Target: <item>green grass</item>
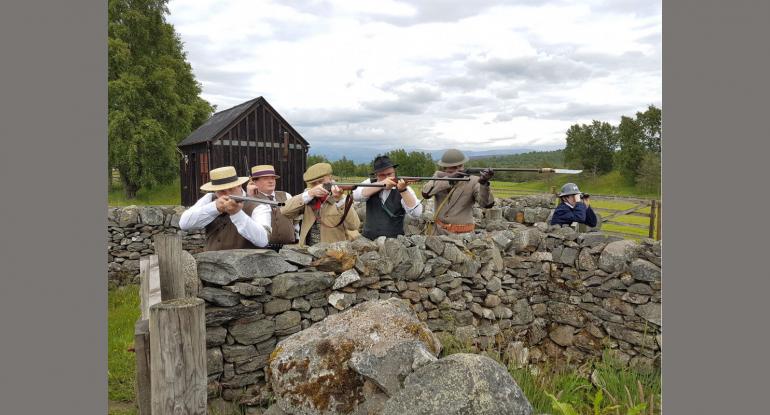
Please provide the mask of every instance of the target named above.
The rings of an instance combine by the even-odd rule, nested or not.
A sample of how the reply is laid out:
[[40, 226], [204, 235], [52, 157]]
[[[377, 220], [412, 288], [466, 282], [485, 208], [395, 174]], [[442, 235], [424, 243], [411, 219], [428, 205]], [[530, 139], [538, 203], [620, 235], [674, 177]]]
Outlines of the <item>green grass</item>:
[[[581, 414], [593, 413], [593, 402], [597, 392], [601, 390], [604, 397], [604, 405], [619, 405], [618, 409], [610, 414], [625, 414], [627, 410], [641, 403], [645, 403], [647, 407], [641, 414], [656, 415], [661, 413], [661, 374], [660, 369], [645, 370], [626, 367], [613, 359], [606, 353], [599, 359], [585, 363], [579, 367], [563, 365], [547, 365], [537, 368], [515, 368], [500, 351], [501, 348], [493, 347], [480, 353], [492, 358], [508, 368], [509, 372], [535, 409], [535, 413], [553, 413], [552, 402], [547, 393], [553, 394], [560, 402], [569, 404]], [[473, 353], [471, 345], [460, 341], [450, 334], [438, 333], [443, 346], [440, 358], [456, 353]], [[591, 381], [591, 373], [597, 384]]]
[[178, 177], [173, 183], [158, 186], [152, 189], [142, 189], [138, 191], [135, 199], [126, 199], [122, 186], [118, 184], [111, 184], [108, 189], [108, 206], [115, 206], [142, 205], [181, 205], [180, 186]]
[[[134, 344], [134, 325], [140, 315], [139, 285], [129, 285], [108, 290], [108, 394], [109, 404], [108, 415], [135, 415], [139, 412], [135, 405], [135, 353], [127, 351]], [[241, 415], [236, 405], [229, 405], [225, 408], [209, 408], [208, 413], [215, 415]]]
[[135, 354], [127, 350], [134, 344], [134, 326], [141, 314], [140, 310], [139, 289], [138, 285], [129, 285], [108, 291], [108, 396], [110, 401], [133, 402], [135, 398]]

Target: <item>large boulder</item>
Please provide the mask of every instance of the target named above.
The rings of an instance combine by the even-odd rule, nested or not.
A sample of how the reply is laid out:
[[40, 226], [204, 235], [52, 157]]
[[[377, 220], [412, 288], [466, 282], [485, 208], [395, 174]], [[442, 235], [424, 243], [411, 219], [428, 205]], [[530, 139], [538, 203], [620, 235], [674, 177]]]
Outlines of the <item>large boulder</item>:
[[534, 410], [515, 381], [504, 367], [487, 356], [460, 353], [451, 355], [422, 367], [406, 377], [403, 389], [384, 404], [382, 415], [425, 414], [440, 414], [444, 415], [459, 414], [490, 415], [504, 414], [511, 415], [530, 415]]
[[233, 249], [235, 250], [208, 251], [196, 254], [198, 276], [201, 280], [218, 285], [226, 285], [236, 281], [247, 281], [256, 278], [271, 277], [283, 273], [297, 271], [297, 267], [285, 261], [283, 257], [274, 251], [258, 249]]
[[279, 408], [291, 414], [338, 414], [378, 412], [387, 395], [400, 387], [400, 382], [411, 370], [431, 361], [439, 354], [441, 345], [437, 337], [419, 320], [406, 302], [396, 298], [385, 300], [368, 301], [340, 313], [332, 315], [304, 330], [290, 336], [278, 343], [269, 361], [267, 376]]

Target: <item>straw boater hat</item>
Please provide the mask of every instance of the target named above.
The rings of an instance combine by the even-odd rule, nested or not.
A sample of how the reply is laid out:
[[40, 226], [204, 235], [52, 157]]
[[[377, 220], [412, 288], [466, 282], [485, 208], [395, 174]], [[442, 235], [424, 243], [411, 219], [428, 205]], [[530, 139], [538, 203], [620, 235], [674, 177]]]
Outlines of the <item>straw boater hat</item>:
[[251, 168], [251, 178], [256, 178], [268, 176], [272, 176], [277, 179], [281, 177], [275, 173], [275, 168], [271, 165], [258, 165]]
[[328, 163], [318, 163], [309, 167], [303, 175], [303, 181], [309, 183], [314, 181], [325, 176], [332, 174], [332, 166]]
[[210, 170], [209, 173], [211, 180], [200, 187], [201, 190], [207, 192], [215, 192], [220, 190], [224, 190], [241, 185], [250, 179], [247, 177], [238, 177], [235, 168], [231, 166], [226, 166]]

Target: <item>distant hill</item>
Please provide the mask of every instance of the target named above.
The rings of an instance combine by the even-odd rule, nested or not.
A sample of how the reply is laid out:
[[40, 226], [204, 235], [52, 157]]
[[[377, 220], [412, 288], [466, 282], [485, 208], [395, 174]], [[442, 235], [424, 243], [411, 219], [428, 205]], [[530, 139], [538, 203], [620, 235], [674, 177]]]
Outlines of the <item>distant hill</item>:
[[[331, 161], [336, 161], [344, 157], [357, 163], [369, 163], [378, 154], [383, 154], [390, 150], [394, 150], [397, 148], [393, 148], [386, 150], [378, 150], [365, 147], [349, 146], [342, 148], [338, 147], [324, 146], [321, 144], [311, 148], [309, 155], [320, 155], [325, 157]], [[496, 156], [506, 156], [520, 154], [526, 154], [534, 152], [542, 152], [533, 148], [517, 147], [513, 148], [473, 151], [475, 150], [462, 150], [470, 159], [485, 158]], [[439, 160], [446, 149], [434, 150], [430, 150], [406, 148], [406, 152], [416, 151], [429, 153], [434, 160]]]

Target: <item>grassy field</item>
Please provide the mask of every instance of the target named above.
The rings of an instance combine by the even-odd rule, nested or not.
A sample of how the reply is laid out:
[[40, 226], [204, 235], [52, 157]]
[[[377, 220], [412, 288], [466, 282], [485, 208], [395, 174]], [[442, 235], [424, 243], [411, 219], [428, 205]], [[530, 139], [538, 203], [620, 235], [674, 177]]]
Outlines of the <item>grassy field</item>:
[[[559, 188], [562, 184], [568, 181], [573, 181], [584, 191], [593, 194], [622, 196], [649, 199], [660, 199], [660, 193], [646, 193], [624, 183], [618, 172], [613, 172], [593, 179], [588, 175], [546, 175], [540, 180], [519, 183], [496, 181], [492, 181], [492, 190], [497, 197], [504, 198], [532, 193], [550, 192], [551, 187]], [[109, 186], [108, 197], [108, 205], [113, 206], [124, 206], [133, 204], [150, 205], [178, 205], [181, 199], [179, 179], [172, 183], [149, 190], [140, 190], [135, 200], [127, 200], [119, 183], [115, 181]], [[346, 177], [339, 180], [345, 181], [360, 182], [364, 177]], [[418, 192], [422, 185], [418, 183], [412, 187]]]
[[131, 411], [135, 396], [135, 354], [127, 350], [134, 345], [134, 325], [140, 315], [138, 285], [130, 285], [121, 287], [109, 291], [108, 296], [108, 396], [111, 406], [110, 415], [136, 413]]
[[173, 183], [159, 186], [150, 190], [143, 189], [137, 192], [137, 199], [126, 199], [121, 185], [113, 183], [108, 189], [108, 206], [115, 206], [142, 205], [181, 205], [180, 186], [179, 179], [176, 179]]
[[[484, 353], [505, 365], [538, 413], [553, 413], [552, 402], [547, 393], [555, 395], [560, 402], [570, 404], [580, 413], [590, 413], [596, 392], [602, 390], [606, 405], [620, 405], [617, 411], [606, 412], [610, 414], [625, 414], [627, 409], [644, 402], [648, 408], [639, 414], [660, 414], [661, 381], [659, 370], [646, 371], [634, 370], [621, 366], [607, 356], [598, 361], [588, 363], [579, 368], [553, 367], [548, 366], [536, 371], [528, 369], [517, 369], [510, 365], [500, 353], [492, 349]], [[109, 415], [135, 415], [137, 411], [134, 405], [135, 389], [135, 355], [127, 350], [133, 345], [134, 323], [140, 316], [138, 286], [130, 285], [108, 291], [108, 379]], [[470, 352], [470, 347], [443, 333], [440, 337], [444, 347], [442, 357], [453, 353]], [[595, 385], [587, 376], [594, 372]], [[230, 411], [214, 411], [210, 412], [225, 415]]]

